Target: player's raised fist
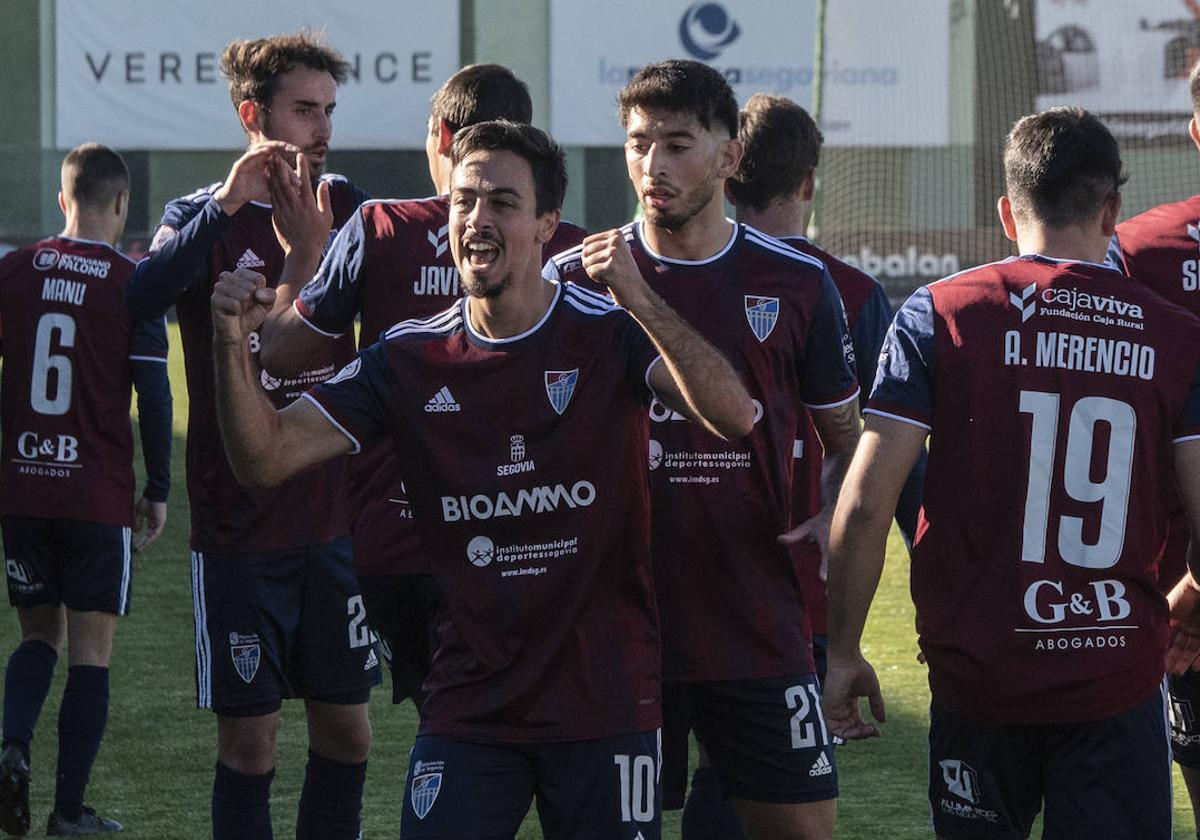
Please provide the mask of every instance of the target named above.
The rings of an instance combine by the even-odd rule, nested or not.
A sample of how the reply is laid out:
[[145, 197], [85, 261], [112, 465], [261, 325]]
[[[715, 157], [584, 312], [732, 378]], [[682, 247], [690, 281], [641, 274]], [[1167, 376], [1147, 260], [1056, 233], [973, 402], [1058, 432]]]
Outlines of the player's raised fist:
[[608, 287], [617, 303], [629, 308], [629, 299], [647, 288], [622, 232], [618, 228], [588, 236], [583, 240], [582, 262], [583, 268], [591, 279]]
[[221, 187], [213, 194], [213, 198], [230, 217], [247, 202], [253, 200], [267, 200], [269, 193], [268, 175], [270, 162], [276, 158], [287, 162], [299, 156], [299, 148], [291, 144], [278, 141], [262, 141], [251, 145], [243, 155], [235, 162]]
[[240, 268], [233, 272], [222, 272], [215, 285], [211, 300], [211, 306], [214, 332], [216, 341], [240, 342], [261, 325], [274, 304], [276, 291], [266, 287], [266, 281], [263, 275], [245, 268]]

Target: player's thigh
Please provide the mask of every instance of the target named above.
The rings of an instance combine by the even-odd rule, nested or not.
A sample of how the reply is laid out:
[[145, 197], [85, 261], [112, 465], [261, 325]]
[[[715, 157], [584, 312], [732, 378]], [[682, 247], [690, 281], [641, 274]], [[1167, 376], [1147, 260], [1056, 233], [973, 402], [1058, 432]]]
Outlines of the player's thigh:
[[107, 668], [110, 663], [114, 636], [117, 628], [118, 616], [105, 612], [67, 610], [68, 644], [68, 660], [71, 667], [81, 665]]
[[693, 684], [692, 707], [693, 730], [705, 747], [724, 789], [736, 800], [780, 805], [817, 802], [836, 799], [838, 790], [832, 745], [820, 704], [820, 690], [814, 674], [792, 677]]
[[836, 799], [802, 803], [773, 803], [755, 802], [734, 799], [734, 805], [743, 833], [748, 840], [828, 840], [832, 838], [836, 812]]
[[372, 641], [367, 611], [353, 567], [350, 538], [345, 537], [326, 544], [306, 549], [298, 625], [290, 645], [287, 675], [295, 696], [342, 704], [367, 701], [370, 689], [380, 682], [379, 660]]
[[1047, 840], [1081, 840], [1103, 836], [1107, 840], [1168, 840], [1172, 833], [1172, 796], [1171, 763], [1165, 689], [1157, 690], [1132, 710], [1106, 720], [1055, 727], [1048, 741], [1044, 788], [1045, 803], [1044, 836]]
[[936, 836], [949, 840], [1014, 840], [1026, 838], [1041, 805], [1042, 791], [1042, 743], [1045, 727], [991, 724], [966, 719], [935, 703], [931, 706], [929, 742], [929, 797]]
[[660, 730], [608, 738], [547, 745], [538, 748], [538, 783], [537, 804], [543, 835], [548, 840], [626, 840], [639, 836], [647, 840], [658, 840], [661, 835], [661, 800], [660, 771], [662, 751]]
[[472, 743], [434, 735], [423, 735], [416, 738], [411, 754], [403, 804], [401, 830], [401, 840], [511, 840], [516, 834], [533, 799], [536, 782], [534, 762], [524, 749], [510, 746]]
[[300, 602], [305, 560], [304, 552], [225, 554], [192, 552], [192, 576], [196, 642], [197, 705], [228, 717], [256, 717], [276, 713], [283, 698], [294, 695], [287, 676], [290, 644], [300, 619]]

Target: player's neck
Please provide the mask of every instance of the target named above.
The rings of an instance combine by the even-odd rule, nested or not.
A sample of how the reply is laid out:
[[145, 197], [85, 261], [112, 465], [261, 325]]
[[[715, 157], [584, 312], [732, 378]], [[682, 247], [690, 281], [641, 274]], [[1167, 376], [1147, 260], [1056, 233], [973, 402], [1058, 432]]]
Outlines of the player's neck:
[[646, 243], [655, 253], [670, 259], [693, 261], [703, 261], [715, 256], [729, 243], [731, 231], [729, 223], [724, 214], [724, 204], [719, 197], [723, 193], [717, 192], [718, 198], [708, 204], [677, 230], [672, 231], [644, 221], [641, 230]]
[[467, 315], [474, 330], [483, 337], [494, 340], [509, 339], [529, 331], [543, 318], [553, 301], [556, 289], [556, 285], [546, 281], [538, 274], [531, 274], [519, 279], [515, 277], [512, 284], [495, 298], [469, 297], [467, 303]]
[[1021, 255], [1031, 255], [1036, 254], [1056, 259], [1102, 263], [1105, 259], [1108, 241], [1103, 235], [1091, 230], [1073, 226], [1059, 229], [1046, 228], [1039, 226], [1030, 226], [1030, 229], [1018, 229], [1017, 245]]
[[87, 215], [74, 214], [68, 218], [60, 235], [67, 238], [100, 242], [112, 245], [119, 239], [119, 232], [114, 232], [111, 224]]
[[737, 220], [773, 237], [788, 237], [805, 236], [811, 212], [811, 202], [780, 200], [771, 203], [764, 211], [758, 211], [748, 207], [739, 207], [736, 214]]

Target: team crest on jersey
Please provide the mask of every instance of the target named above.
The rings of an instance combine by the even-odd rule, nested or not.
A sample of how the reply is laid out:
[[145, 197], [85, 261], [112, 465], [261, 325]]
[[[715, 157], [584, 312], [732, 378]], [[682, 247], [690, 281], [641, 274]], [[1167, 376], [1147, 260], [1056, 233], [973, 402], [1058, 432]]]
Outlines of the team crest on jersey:
[[546, 391], [551, 405], [559, 415], [563, 414], [573, 395], [579, 376], [579, 370], [578, 368], [568, 371], [545, 371], [544, 378]]
[[411, 788], [411, 800], [414, 811], [418, 819], [424, 819], [434, 805], [440, 791], [443, 773], [437, 772], [420, 775], [414, 775]]
[[774, 329], [777, 322], [780, 308], [780, 298], [746, 295], [744, 299], [746, 316], [752, 331], [759, 342], [764, 342]]
[[232, 661], [237, 672], [244, 682], [248, 684], [252, 682], [257, 673], [261, 660], [261, 647], [259, 637], [253, 634], [245, 635], [231, 632], [229, 638]]
[[49, 248], [41, 248], [35, 254], [33, 260], [33, 265], [35, 269], [42, 270], [49, 270], [55, 267], [60, 259], [60, 255], [57, 250]]

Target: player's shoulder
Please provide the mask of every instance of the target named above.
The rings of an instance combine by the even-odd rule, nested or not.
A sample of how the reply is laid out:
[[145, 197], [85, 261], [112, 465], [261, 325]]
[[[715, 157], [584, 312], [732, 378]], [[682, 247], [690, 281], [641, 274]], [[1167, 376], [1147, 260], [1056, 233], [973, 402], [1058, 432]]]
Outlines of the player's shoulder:
[[802, 274], [820, 276], [827, 269], [823, 261], [794, 247], [747, 224], [740, 224], [743, 247], [741, 253], [743, 259], [751, 259], [761, 261], [765, 267], [770, 266], [784, 272], [793, 271]]
[[218, 181], [167, 202], [160, 224], [176, 228], [180, 227], [202, 212], [205, 206], [214, 200], [214, 196], [224, 182]]
[[391, 346], [420, 343], [447, 339], [462, 331], [464, 327], [461, 301], [457, 301], [448, 308], [434, 315], [425, 318], [409, 319], [396, 323], [382, 334], [381, 342]]
[[876, 278], [859, 268], [837, 257], [804, 237], [781, 237], [779, 240], [801, 252], [820, 260], [826, 267], [839, 290], [845, 298], [847, 292], [853, 290], [865, 296], [882, 287]]
[[563, 305], [587, 318], [606, 317], [624, 313], [623, 309], [615, 303], [613, 299], [591, 289], [586, 288], [572, 281], [563, 281], [562, 286], [562, 299]]
[[1122, 242], [1127, 238], [1139, 236], [1153, 236], [1167, 234], [1187, 235], [1194, 239], [1199, 235], [1194, 233], [1200, 221], [1200, 194], [1180, 201], [1164, 203], [1151, 208], [1124, 221], [1117, 225], [1117, 233]]

